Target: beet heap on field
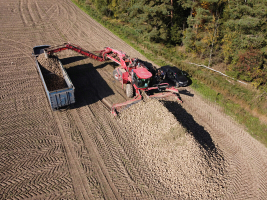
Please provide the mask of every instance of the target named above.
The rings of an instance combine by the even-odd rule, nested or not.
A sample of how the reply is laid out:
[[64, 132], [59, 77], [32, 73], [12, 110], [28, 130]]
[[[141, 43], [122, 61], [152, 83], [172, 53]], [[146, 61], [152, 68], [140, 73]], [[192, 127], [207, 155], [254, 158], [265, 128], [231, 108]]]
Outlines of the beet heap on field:
[[219, 197], [224, 193], [225, 183], [224, 177], [225, 169], [224, 163], [221, 159], [222, 155], [219, 150], [216, 152], [209, 152], [202, 148], [191, 133], [184, 129], [174, 116], [160, 101], [153, 99], [149, 99], [134, 105], [120, 113], [119, 120], [128, 132], [130, 132], [129, 136], [139, 153], [142, 160], [146, 163], [151, 175], [152, 184], [165, 189], [168, 194], [173, 194], [172, 199], [178, 196], [184, 199], [190, 197], [194, 199], [206, 199], [208, 198], [215, 199]]
[[47, 58], [46, 59], [45, 54], [40, 54], [37, 59], [39, 63], [45, 82], [49, 91], [52, 91], [62, 89], [67, 87], [67, 85], [63, 77], [62, 70], [61, 72], [60, 64], [57, 57], [55, 56], [54, 56]]

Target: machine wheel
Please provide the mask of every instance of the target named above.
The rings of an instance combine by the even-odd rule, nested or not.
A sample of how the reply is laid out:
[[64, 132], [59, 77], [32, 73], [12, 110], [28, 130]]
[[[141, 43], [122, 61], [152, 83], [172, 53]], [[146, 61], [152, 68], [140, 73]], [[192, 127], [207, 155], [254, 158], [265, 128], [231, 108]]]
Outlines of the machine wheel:
[[120, 81], [122, 79], [118, 73], [116, 68], [113, 72], [113, 76], [115, 79], [116, 80]]
[[126, 95], [128, 98], [132, 98], [134, 95], [134, 90], [132, 84], [127, 84], [126, 87]]

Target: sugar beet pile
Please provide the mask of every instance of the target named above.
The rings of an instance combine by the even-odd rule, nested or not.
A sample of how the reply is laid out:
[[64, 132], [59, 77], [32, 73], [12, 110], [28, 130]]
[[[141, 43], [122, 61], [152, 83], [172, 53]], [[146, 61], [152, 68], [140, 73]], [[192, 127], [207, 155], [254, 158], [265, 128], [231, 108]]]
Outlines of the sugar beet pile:
[[54, 56], [47, 58], [46, 59], [45, 54], [40, 54], [37, 59], [41, 67], [41, 70], [45, 80], [47, 87], [49, 91], [52, 91], [65, 88], [67, 87], [66, 83], [63, 77], [62, 71], [61, 71], [59, 62], [57, 57], [55, 56]]
[[125, 126], [125, 130], [130, 131], [129, 137], [133, 142], [138, 150], [141, 158], [146, 163], [152, 177], [149, 179], [154, 181], [151, 184], [159, 186], [158, 188], [164, 188], [171, 198], [192, 199], [214, 199], [218, 198], [225, 193], [225, 165], [221, 151], [217, 149], [216, 152], [205, 150], [195, 139], [192, 133], [186, 131], [182, 126], [163, 104], [157, 100], [151, 99], [136, 104], [125, 110], [120, 113], [119, 120]]

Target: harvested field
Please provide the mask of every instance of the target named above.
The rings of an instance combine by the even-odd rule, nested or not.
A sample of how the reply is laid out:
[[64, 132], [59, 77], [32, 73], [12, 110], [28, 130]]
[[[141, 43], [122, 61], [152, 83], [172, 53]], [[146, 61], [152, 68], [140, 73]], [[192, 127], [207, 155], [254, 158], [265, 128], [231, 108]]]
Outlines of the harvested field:
[[247, 133], [244, 127], [240, 126], [230, 117], [224, 114], [219, 107], [204, 100], [190, 88], [180, 88], [181, 96], [184, 102], [182, 105], [171, 101], [146, 100], [123, 111], [118, 118], [114, 118], [101, 100], [105, 99], [112, 104], [128, 100], [120, 84], [113, 79], [112, 73], [116, 65], [110, 62], [102, 63], [68, 50], [57, 53], [67, 71], [75, 87], [75, 95], [76, 103], [72, 109], [52, 112], [35, 65], [35, 61], [31, 55], [33, 47], [39, 45], [58, 45], [68, 42], [76, 44], [90, 51], [102, 50], [106, 45], [125, 52], [130, 56], [150, 62], [139, 53], [81, 11], [69, 0], [48, 1], [34, 0], [0, 0], [0, 112], [0, 199], [241, 199], [265, 199], [267, 195], [267, 149]]

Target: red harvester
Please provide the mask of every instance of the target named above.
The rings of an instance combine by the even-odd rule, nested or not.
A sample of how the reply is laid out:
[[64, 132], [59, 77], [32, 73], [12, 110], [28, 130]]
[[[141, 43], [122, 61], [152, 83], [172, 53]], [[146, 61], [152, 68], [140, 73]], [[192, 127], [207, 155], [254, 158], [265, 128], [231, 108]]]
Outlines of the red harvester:
[[114, 104], [111, 108], [112, 113], [115, 115], [124, 107], [127, 107], [142, 100], [142, 98], [149, 98], [147, 97], [156, 98], [160, 98], [173, 97], [180, 102], [182, 102], [178, 95], [179, 93], [177, 89], [171, 86], [167, 83], [156, 83], [152, 80], [153, 78], [152, 71], [136, 58], [131, 58], [127, 55], [121, 51], [116, 50], [109, 47], [105, 47], [103, 51], [99, 51], [100, 57], [78, 46], [68, 43], [63, 44], [63, 45], [55, 47], [50, 47], [44, 50], [47, 56], [60, 51], [68, 49], [73, 50], [81, 54], [102, 62], [109, 59], [121, 65], [113, 71], [114, 78], [122, 83], [122, 88], [124, 84], [126, 91], [126, 96], [130, 98], [135, 97], [131, 100], [127, 101], [123, 103]]

